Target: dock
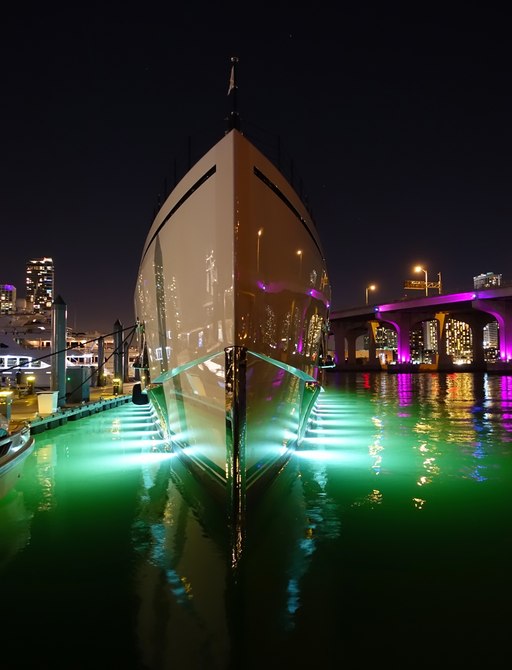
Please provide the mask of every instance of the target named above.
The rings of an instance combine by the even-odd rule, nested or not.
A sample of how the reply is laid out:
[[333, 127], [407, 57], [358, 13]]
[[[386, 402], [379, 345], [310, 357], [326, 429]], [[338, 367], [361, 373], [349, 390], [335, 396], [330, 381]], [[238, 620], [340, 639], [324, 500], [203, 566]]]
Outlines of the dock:
[[70, 421], [74, 421], [93, 414], [110, 409], [131, 401], [132, 395], [133, 382], [123, 383], [122, 389], [115, 394], [112, 386], [90, 388], [89, 399], [73, 403], [67, 403], [50, 413], [43, 414], [39, 410], [38, 396], [37, 392], [25, 395], [17, 396], [16, 390], [13, 391], [13, 396], [10, 408], [10, 423], [11, 429], [24, 422], [30, 425], [31, 434], [36, 434], [62, 425]]

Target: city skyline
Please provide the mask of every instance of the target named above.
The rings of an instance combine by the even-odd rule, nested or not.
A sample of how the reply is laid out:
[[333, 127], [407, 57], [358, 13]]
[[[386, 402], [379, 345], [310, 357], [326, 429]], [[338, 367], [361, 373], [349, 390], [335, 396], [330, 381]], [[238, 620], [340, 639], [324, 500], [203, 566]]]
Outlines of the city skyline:
[[[49, 287], [48, 278], [45, 282], [43, 293], [47, 298], [45, 306], [35, 310], [29, 304], [34, 302], [34, 296], [29, 294], [34, 293], [33, 281], [30, 275], [35, 269], [44, 270], [49, 267], [52, 275], [51, 284], [53, 288], [54, 267], [52, 258], [45, 257], [31, 260], [26, 263], [25, 295], [18, 295], [17, 287], [9, 283], [0, 283], [1, 314], [32, 313], [49, 312], [52, 302], [57, 296]], [[430, 281], [426, 270], [420, 266], [416, 266], [413, 271], [424, 273], [424, 280], [405, 280], [403, 289], [410, 292], [412, 286], [413, 293], [425, 291], [425, 297], [448, 292], [442, 290], [441, 274], [438, 273], [437, 281]], [[502, 274], [488, 272], [473, 276], [473, 288], [478, 289], [493, 288], [510, 285], [511, 281], [503, 280]], [[382, 302], [375, 297], [374, 301], [369, 300], [370, 291], [374, 293], [379, 287], [373, 284], [365, 288], [365, 305]], [[402, 299], [408, 298], [421, 297], [421, 295], [409, 295], [405, 292]], [[102, 332], [96, 326], [85, 330]], [[75, 326], [72, 329], [76, 332], [85, 332]], [[364, 303], [354, 302], [353, 307], [360, 306]], [[118, 328], [114, 325], [111, 332], [115, 332]], [[334, 316], [336, 310], [330, 310]], [[68, 320], [68, 326], [71, 327]]]
[[55, 263], [55, 291], [68, 306], [68, 322], [80, 330], [99, 329], [109, 333], [117, 319], [127, 328], [135, 322], [133, 296], [143, 247], [156, 207], [172, 185], [177, 159], [186, 155], [187, 146], [207, 148], [223, 135], [228, 108], [229, 56], [239, 56], [238, 95], [242, 131], [259, 134], [264, 142], [281, 138], [299, 187], [307, 197], [322, 240], [333, 291], [333, 310], [364, 304], [366, 287], [377, 285], [371, 297], [384, 302], [403, 297], [405, 280], [422, 280], [413, 267], [423, 266], [433, 282], [441, 272], [444, 292], [470, 289], [475, 275], [493, 271], [511, 279], [509, 255], [512, 197], [509, 189], [512, 147], [510, 75], [511, 71], [504, 10], [444, 8], [442, 18], [431, 8], [423, 8], [421, 15], [370, 5], [363, 7], [343, 6], [343, 20], [330, 22], [320, 5], [307, 13], [274, 7], [271, 23], [262, 13], [248, 22], [210, 6], [201, 7], [204, 21], [196, 22], [195, 9], [173, 8], [171, 17], [163, 4], [157, 11], [141, 8], [133, 15], [104, 8], [101, 20], [79, 16], [76, 9], [55, 16], [41, 8], [26, 18], [9, 9], [2, 45], [4, 104], [1, 108], [3, 159], [0, 165], [0, 215], [6, 243], [0, 282], [21, 286], [25, 261], [32, 257], [52, 256]]

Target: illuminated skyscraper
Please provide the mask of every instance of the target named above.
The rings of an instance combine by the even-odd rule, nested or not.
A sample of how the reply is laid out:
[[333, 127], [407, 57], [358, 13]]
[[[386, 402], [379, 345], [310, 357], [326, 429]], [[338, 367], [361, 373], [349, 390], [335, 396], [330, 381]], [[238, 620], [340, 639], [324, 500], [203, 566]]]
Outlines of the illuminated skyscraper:
[[437, 320], [433, 319], [423, 322], [423, 337], [425, 350], [436, 351], [437, 353], [438, 347]]
[[16, 289], [13, 285], [9, 284], [0, 284], [0, 314], [10, 314], [14, 312], [16, 307]]
[[446, 322], [446, 333], [447, 353], [452, 356], [455, 362], [471, 362], [472, 358], [472, 351], [473, 339], [471, 327], [466, 323], [453, 318], [448, 318]]
[[483, 344], [484, 348], [493, 348], [498, 349], [499, 345], [499, 326], [497, 322], [493, 321], [486, 325], [483, 330]]
[[45, 258], [31, 260], [27, 262], [26, 271], [26, 293], [27, 307], [28, 311], [36, 313], [50, 311], [54, 298], [54, 266], [52, 258]]

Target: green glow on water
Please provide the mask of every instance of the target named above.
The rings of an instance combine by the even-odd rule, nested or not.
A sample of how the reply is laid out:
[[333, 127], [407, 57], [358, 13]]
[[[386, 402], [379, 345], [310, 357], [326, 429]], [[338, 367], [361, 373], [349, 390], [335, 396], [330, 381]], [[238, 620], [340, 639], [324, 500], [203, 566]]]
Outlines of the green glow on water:
[[[301, 447], [301, 449], [297, 451], [296, 457], [300, 459], [316, 461], [324, 461], [345, 463], [349, 460], [349, 456], [344, 456], [338, 452], [330, 451], [323, 448], [319, 449], [308, 448]], [[312, 447], [314, 444], [314, 440], [309, 440], [307, 441]], [[325, 440], [318, 443], [323, 446], [326, 446]]]
[[[35, 449], [16, 488], [0, 503], [0, 591], [5, 617], [3, 667], [36, 667], [47, 661], [52, 667], [133, 669], [229, 667], [260, 668], [270, 664], [332, 668], [345, 667], [357, 653], [363, 666], [388, 661], [399, 667], [430, 665], [442, 654], [457, 667], [471, 662], [497, 666], [508, 660], [508, 618], [503, 615], [512, 596], [512, 533], [512, 378], [463, 373], [402, 375], [356, 373], [328, 376], [327, 392], [320, 394], [309, 433], [284, 470], [249, 516], [244, 559], [239, 573], [230, 574], [226, 530], [212, 503], [159, 439], [147, 406], [124, 405], [38, 435]], [[30, 641], [19, 654], [19, 621], [30, 621]]]

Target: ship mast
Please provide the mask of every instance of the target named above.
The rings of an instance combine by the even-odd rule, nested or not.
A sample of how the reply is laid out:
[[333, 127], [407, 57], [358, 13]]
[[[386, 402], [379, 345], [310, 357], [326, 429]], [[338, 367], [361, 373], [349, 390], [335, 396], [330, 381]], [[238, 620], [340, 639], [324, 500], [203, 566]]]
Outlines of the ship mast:
[[235, 129], [239, 130], [240, 126], [239, 119], [239, 115], [237, 105], [237, 92], [238, 88], [237, 83], [237, 69], [239, 58], [233, 55], [230, 60], [231, 61], [230, 80], [229, 78], [228, 96], [231, 96], [232, 106], [231, 111], [227, 120], [228, 124], [228, 131]]

